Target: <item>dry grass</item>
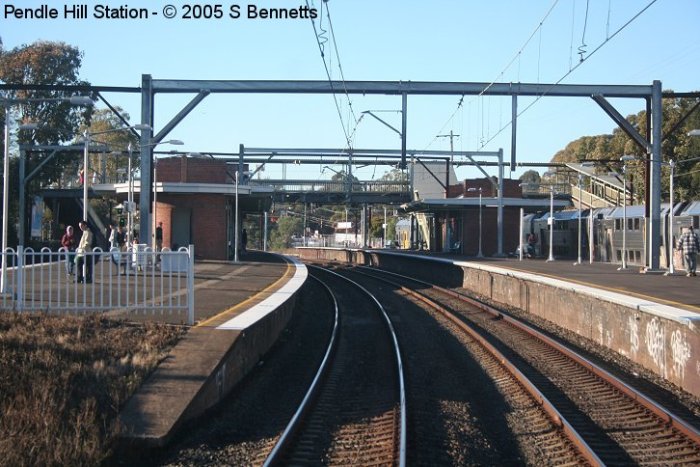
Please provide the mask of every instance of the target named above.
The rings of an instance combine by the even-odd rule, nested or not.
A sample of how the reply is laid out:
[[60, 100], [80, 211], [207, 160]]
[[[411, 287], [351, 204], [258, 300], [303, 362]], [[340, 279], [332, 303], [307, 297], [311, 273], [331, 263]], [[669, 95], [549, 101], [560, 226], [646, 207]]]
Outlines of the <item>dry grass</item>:
[[34, 314], [0, 313], [0, 465], [97, 465], [107, 456], [116, 432], [116, 417], [121, 406], [181, 335], [182, 329], [153, 323], [133, 325], [93, 315], [85, 317], [62, 317]]

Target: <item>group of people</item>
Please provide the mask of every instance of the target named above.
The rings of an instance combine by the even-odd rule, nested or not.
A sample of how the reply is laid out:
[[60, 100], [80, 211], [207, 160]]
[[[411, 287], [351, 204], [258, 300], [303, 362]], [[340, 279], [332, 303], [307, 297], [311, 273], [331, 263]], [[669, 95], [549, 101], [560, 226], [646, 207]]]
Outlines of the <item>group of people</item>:
[[79, 221], [79, 227], [82, 233], [80, 239], [77, 240], [72, 226], [68, 226], [65, 233], [61, 239], [61, 246], [65, 249], [66, 265], [66, 271], [69, 277], [74, 275], [74, 270], [76, 273], [76, 283], [92, 283], [92, 278], [93, 260], [91, 255], [86, 255], [92, 251], [94, 237], [86, 220]]

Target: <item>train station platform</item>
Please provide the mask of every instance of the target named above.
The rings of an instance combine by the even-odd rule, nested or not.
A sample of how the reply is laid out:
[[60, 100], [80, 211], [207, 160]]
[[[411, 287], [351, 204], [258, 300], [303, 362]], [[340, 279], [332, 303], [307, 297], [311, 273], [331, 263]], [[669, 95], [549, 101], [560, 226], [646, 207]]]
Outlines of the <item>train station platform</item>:
[[220, 401], [257, 363], [260, 357], [271, 347], [287, 324], [294, 306], [295, 293], [302, 287], [307, 275], [305, 266], [293, 258], [269, 254], [250, 252], [241, 258], [242, 262], [199, 262], [195, 266], [195, 326], [190, 329], [132, 397], [128, 400], [120, 414], [121, 440], [126, 445], [163, 446], [182, 423], [202, 413]]
[[[539, 259], [496, 258], [478, 258], [450, 257], [456, 260], [532, 273], [541, 276], [596, 288], [634, 297], [649, 303], [653, 302], [695, 313], [700, 313], [700, 294], [696, 293], [700, 285], [700, 277], [686, 277], [684, 270], [676, 271], [672, 276], [661, 273], [641, 273], [639, 267], [633, 266], [620, 270], [617, 264], [595, 262], [591, 264], [587, 261], [574, 265], [575, 260], [561, 259], [550, 261]], [[682, 313], [692, 318], [692, 314]]]
[[299, 256], [308, 261], [330, 262], [335, 261], [381, 268], [446, 287], [460, 289], [484, 298], [496, 305], [515, 308], [545, 320], [619, 354], [644, 367], [695, 396], [700, 397], [700, 298], [696, 292], [700, 283], [700, 277], [686, 277], [684, 271], [667, 276], [652, 273], [642, 274], [638, 267], [619, 270], [616, 264], [600, 263], [575, 265], [573, 260], [558, 259], [550, 262], [538, 259], [522, 260], [515, 258], [479, 258], [384, 249], [380, 250], [299, 248]]

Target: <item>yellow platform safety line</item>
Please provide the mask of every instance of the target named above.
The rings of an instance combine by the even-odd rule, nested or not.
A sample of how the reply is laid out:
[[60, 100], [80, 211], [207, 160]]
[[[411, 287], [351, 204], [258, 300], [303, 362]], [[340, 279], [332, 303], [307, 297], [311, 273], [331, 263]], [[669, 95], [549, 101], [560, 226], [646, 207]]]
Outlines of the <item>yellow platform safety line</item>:
[[544, 273], [525, 270], [504, 266], [499, 266], [505, 269], [520, 272], [525, 272], [563, 281], [600, 289], [632, 296], [643, 299], [687, 310], [690, 309], [700, 312], [700, 307], [657, 297], [647, 295], [629, 290], [581, 281], [576, 279], [564, 278], [560, 276], [555, 276]]
[[287, 279], [290, 274], [292, 263], [288, 262], [286, 268], [285, 272], [282, 277], [281, 277], [274, 282], [255, 294], [254, 296], [249, 297], [243, 301], [197, 324], [195, 327], [202, 327], [207, 326], [216, 321], [222, 320], [226, 314], [232, 313], [245, 306], [251, 302], [257, 300], [261, 294], [270, 293], [270, 290], [276, 288], [279, 284]]

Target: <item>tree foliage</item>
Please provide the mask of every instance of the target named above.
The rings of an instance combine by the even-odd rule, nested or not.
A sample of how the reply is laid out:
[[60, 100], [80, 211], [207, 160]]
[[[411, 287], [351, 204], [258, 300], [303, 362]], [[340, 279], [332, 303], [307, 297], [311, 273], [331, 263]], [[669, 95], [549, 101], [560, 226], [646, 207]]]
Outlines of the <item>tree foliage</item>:
[[534, 170], [529, 170], [525, 172], [520, 176], [519, 180], [524, 183], [539, 183], [541, 179], [539, 172], [538, 172]]
[[[83, 54], [76, 48], [60, 42], [50, 42], [40, 41], [29, 45], [23, 45], [10, 50], [0, 50], [0, 80], [6, 84], [29, 85], [86, 85], [90, 84], [78, 78]], [[55, 102], [30, 102], [11, 106], [11, 118], [10, 127], [14, 130], [11, 137], [21, 144], [57, 145], [74, 139], [82, 121], [89, 121], [92, 111], [92, 107], [76, 107], [67, 102]], [[60, 181], [65, 166], [70, 166], [82, 157], [80, 151], [68, 152], [60, 151], [52, 158], [26, 187], [27, 200], [41, 187]], [[8, 99], [46, 99], [72, 97], [67, 92], [47, 89], [32, 90], [19, 89], [6, 91], [4, 97]], [[13, 228], [18, 215], [18, 162], [16, 148], [12, 151], [10, 165], [11, 210], [8, 214], [12, 220], [10, 224]], [[27, 157], [26, 174], [30, 172], [41, 163], [48, 153], [30, 152]], [[31, 123], [42, 125], [37, 130], [16, 132], [16, 124], [21, 125]], [[12, 245], [16, 242], [16, 233], [11, 231], [7, 242]], [[4, 113], [0, 117], [4, 126]]]
[[303, 233], [303, 221], [301, 218], [294, 216], [280, 216], [275, 229], [271, 232], [270, 237], [271, 247], [274, 249], [283, 249], [291, 247], [293, 236], [301, 236]]
[[[700, 137], [687, 136], [690, 130], [700, 128], [700, 108], [696, 107], [693, 113], [688, 113], [700, 102], [699, 98], [669, 98], [662, 101], [663, 138], [661, 150], [664, 163], [674, 159], [677, 165], [674, 191], [680, 200], [698, 199], [700, 195], [700, 162], [693, 159], [700, 157]], [[615, 128], [612, 133], [594, 136], [585, 136], [571, 142], [566, 147], [555, 154], [550, 161], [560, 163], [590, 161], [601, 161], [596, 167], [599, 172], [614, 171], [622, 174], [622, 165], [620, 161], [621, 155], [633, 155], [641, 160], [627, 162], [627, 173], [639, 201], [644, 198], [645, 190], [645, 160], [651, 156], [620, 128]], [[649, 140], [646, 110], [625, 117], [631, 124], [645, 139]], [[669, 193], [669, 167], [665, 163], [662, 167], [662, 192]]]

